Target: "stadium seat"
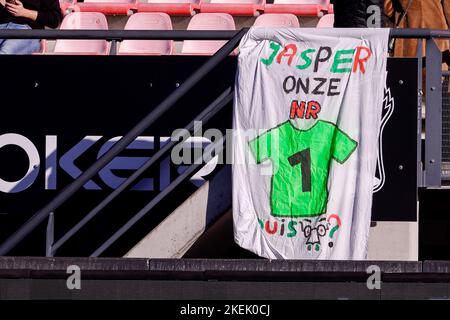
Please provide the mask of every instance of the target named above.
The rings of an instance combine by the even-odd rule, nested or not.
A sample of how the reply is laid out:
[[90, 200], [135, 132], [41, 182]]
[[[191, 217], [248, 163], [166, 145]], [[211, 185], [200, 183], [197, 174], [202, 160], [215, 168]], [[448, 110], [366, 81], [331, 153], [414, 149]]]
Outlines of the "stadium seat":
[[[127, 54], [150, 55], [170, 55], [172, 52], [173, 44], [173, 40], [124, 40], [120, 45], [118, 52], [118, 54]], [[129, 18], [125, 26], [124, 30], [172, 30], [172, 25], [170, 17], [165, 13], [136, 13]]]
[[264, 14], [258, 17], [257, 17], [255, 21], [253, 26], [262, 27], [284, 27], [299, 28], [300, 26], [298, 18], [295, 15], [291, 14]]
[[[55, 45], [54, 54], [95, 54], [104, 55], [109, 53], [109, 43], [105, 40], [57, 40]], [[64, 18], [60, 28], [61, 30], [74, 29], [103, 30], [108, 30], [108, 24], [105, 15], [101, 13], [77, 12], [72, 12]]]
[[266, 0], [211, 0], [210, 3], [202, 2], [200, 8], [200, 13], [227, 13], [236, 16], [257, 16], [263, 12]]
[[141, 2], [137, 2], [137, 12], [162, 12], [166, 13], [170, 15], [193, 15], [197, 13], [200, 9], [200, 4], [201, 0], [147, 0], [147, 3]]
[[118, 15], [120, 14], [125, 15], [129, 15], [136, 11], [136, 6], [137, 0], [84, 0], [84, 2], [78, 2], [75, 6], [75, 11], [88, 12], [98, 12], [102, 13], [106, 15]]
[[266, 13], [289, 13], [300, 16], [314, 16], [319, 17], [333, 9], [331, 3], [330, 5], [330, 0], [274, 0], [274, 4], [266, 4], [264, 11]]
[[[232, 16], [225, 13], [201, 13], [192, 17], [188, 25], [187, 30], [235, 30], [235, 24]], [[226, 41], [220, 41], [190, 40], [185, 40], [182, 49], [182, 54], [197, 55], [211, 55], [221, 48]]]
[[333, 28], [334, 24], [334, 14], [327, 14], [320, 18], [320, 19], [316, 27], [319, 28]]

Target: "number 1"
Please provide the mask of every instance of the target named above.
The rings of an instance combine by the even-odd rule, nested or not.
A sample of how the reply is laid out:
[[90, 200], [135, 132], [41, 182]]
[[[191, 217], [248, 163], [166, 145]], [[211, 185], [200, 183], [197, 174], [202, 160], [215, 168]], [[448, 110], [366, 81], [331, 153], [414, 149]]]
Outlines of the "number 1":
[[296, 153], [288, 158], [289, 163], [293, 167], [299, 164], [301, 164], [302, 183], [302, 192], [311, 192], [311, 164], [310, 149], [308, 148]]

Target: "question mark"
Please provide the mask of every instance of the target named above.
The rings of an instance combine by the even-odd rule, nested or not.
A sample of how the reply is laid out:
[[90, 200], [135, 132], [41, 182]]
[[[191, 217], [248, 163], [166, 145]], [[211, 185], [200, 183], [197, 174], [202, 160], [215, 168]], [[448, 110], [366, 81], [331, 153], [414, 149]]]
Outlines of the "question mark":
[[336, 221], [337, 224], [331, 229], [330, 234], [330, 241], [328, 244], [331, 249], [333, 247], [333, 243], [331, 240], [333, 237], [335, 233], [339, 228], [341, 225], [341, 221], [338, 215], [334, 214], [331, 214], [327, 219], [327, 221], [329, 224], [331, 219], [337, 220]]

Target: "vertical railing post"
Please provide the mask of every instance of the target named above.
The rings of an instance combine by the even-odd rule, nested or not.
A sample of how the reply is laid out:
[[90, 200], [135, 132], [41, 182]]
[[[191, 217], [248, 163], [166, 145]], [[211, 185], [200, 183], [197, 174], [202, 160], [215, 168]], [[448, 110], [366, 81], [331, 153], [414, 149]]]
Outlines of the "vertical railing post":
[[422, 133], [423, 127], [422, 123], [422, 119], [423, 89], [423, 64], [422, 60], [423, 56], [423, 39], [418, 39], [418, 44], [416, 54], [418, 61], [418, 68], [417, 72], [418, 78], [417, 107], [417, 167], [417, 187], [424, 187], [424, 159], [422, 159]]
[[50, 212], [47, 225], [46, 234], [46, 257], [53, 257], [53, 253], [54, 233], [54, 212]]
[[113, 39], [109, 42], [111, 43], [110, 48], [109, 56], [110, 55], [117, 55], [117, 40]]
[[441, 176], [442, 170], [441, 166], [442, 152], [442, 84], [441, 86], [442, 72], [441, 68], [442, 60], [442, 55], [433, 38], [426, 39], [426, 112], [425, 135], [425, 185], [428, 187], [441, 187]]

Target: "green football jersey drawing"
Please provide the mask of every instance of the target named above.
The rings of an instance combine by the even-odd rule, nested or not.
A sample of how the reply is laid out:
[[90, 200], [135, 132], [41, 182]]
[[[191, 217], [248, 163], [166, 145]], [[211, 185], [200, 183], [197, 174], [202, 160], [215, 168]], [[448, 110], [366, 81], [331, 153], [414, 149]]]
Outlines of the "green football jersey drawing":
[[250, 148], [258, 164], [268, 160], [272, 162], [273, 171], [271, 185], [271, 215], [281, 217], [308, 217], [320, 215], [325, 212], [328, 196], [327, 184], [331, 158], [341, 164], [346, 161], [357, 147], [357, 143], [332, 123], [320, 120], [307, 130], [301, 130], [294, 127], [289, 120], [271, 129], [249, 142]]

